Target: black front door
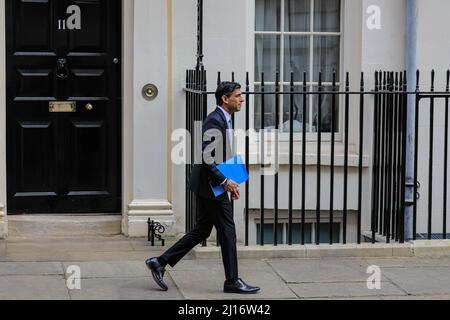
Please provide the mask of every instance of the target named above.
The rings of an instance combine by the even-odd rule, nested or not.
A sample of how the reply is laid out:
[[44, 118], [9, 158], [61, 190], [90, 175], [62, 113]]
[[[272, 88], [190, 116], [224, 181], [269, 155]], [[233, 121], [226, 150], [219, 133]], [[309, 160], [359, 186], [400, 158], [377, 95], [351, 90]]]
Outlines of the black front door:
[[7, 173], [8, 213], [121, 213], [121, 4], [121, 0], [6, 0], [7, 76]]

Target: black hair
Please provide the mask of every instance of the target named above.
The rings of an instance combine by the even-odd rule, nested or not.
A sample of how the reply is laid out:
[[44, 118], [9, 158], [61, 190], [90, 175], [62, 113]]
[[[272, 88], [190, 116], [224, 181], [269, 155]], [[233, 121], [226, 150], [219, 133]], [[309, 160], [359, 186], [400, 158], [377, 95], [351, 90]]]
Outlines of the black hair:
[[230, 97], [232, 93], [236, 90], [241, 89], [241, 85], [239, 83], [235, 82], [221, 82], [218, 87], [215, 94], [216, 100], [218, 106], [222, 106], [223, 102], [222, 98], [225, 96]]

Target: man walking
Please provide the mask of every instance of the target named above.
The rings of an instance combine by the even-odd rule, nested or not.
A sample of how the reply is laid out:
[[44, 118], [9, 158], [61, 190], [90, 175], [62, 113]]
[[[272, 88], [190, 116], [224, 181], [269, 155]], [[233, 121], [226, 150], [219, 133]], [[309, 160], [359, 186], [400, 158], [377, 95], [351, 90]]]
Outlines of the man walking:
[[[151, 270], [154, 280], [164, 291], [169, 290], [163, 279], [166, 265], [173, 267], [191, 250], [210, 236], [213, 226], [216, 227], [218, 239], [220, 243], [226, 280], [224, 284], [224, 292], [229, 293], [251, 294], [259, 292], [260, 288], [247, 285], [238, 275], [238, 266], [236, 244], [236, 233], [231, 203], [227, 192], [215, 198], [212, 188], [222, 185], [236, 201], [241, 197], [238, 184], [224, 176], [216, 167], [220, 162], [217, 156], [226, 154], [226, 157], [219, 158], [223, 161], [230, 159], [233, 154], [232, 149], [233, 138], [232, 129], [232, 115], [240, 111], [244, 100], [240, 84], [233, 82], [223, 82], [218, 87], [215, 95], [218, 107], [206, 119], [203, 124], [202, 164], [195, 164], [188, 186], [197, 196], [199, 209], [196, 228], [187, 234], [161, 256], [148, 259], [145, 264]], [[215, 150], [212, 146], [222, 146], [221, 150]]]

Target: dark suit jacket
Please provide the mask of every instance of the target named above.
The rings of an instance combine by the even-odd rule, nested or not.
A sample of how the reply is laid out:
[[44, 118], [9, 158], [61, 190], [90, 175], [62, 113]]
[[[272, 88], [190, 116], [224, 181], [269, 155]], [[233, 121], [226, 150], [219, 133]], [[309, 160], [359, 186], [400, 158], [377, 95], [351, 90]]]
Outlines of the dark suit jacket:
[[[217, 200], [224, 200], [227, 196], [227, 192], [216, 198], [213, 193], [211, 186], [219, 186], [227, 178], [217, 169], [217, 165], [233, 157], [231, 146], [228, 140], [227, 130], [228, 128], [225, 116], [219, 108], [215, 108], [217, 109], [207, 117], [203, 123], [202, 132], [203, 138], [208, 131], [213, 134], [211, 141], [202, 141], [202, 164], [195, 164], [190, 178], [188, 184], [188, 188], [199, 196], [210, 199]], [[221, 154], [216, 152], [208, 152], [214, 158], [213, 162], [207, 158], [205, 158], [205, 149], [210, 149], [214, 146], [219, 150], [221, 150]]]

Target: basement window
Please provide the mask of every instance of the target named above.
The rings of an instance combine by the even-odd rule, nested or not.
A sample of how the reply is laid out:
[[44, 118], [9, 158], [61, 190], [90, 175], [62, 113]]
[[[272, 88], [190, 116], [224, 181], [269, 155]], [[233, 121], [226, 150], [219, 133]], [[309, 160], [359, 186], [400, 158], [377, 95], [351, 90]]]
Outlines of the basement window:
[[[277, 225], [277, 238], [278, 244], [288, 244], [288, 223], [282, 222]], [[264, 223], [264, 245], [274, 245], [274, 223]], [[311, 244], [315, 241], [316, 223], [305, 223], [305, 244]], [[329, 232], [330, 228], [330, 223], [320, 223], [320, 244], [326, 244], [330, 243], [330, 236]], [[293, 223], [292, 228], [292, 244], [301, 244], [301, 239], [302, 223]], [[340, 239], [340, 223], [333, 223], [333, 243], [339, 243]], [[257, 222], [256, 227], [257, 227], [256, 240], [257, 245], [261, 245], [261, 224]]]

